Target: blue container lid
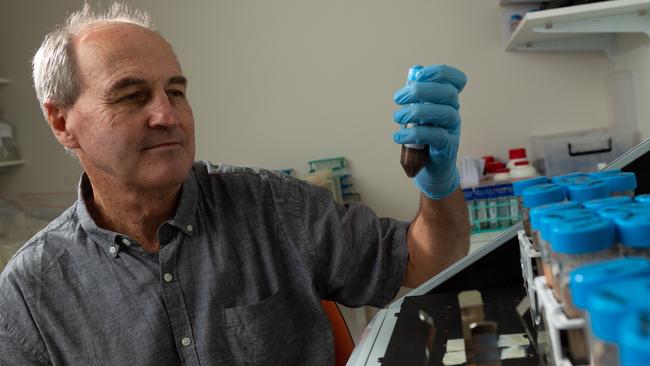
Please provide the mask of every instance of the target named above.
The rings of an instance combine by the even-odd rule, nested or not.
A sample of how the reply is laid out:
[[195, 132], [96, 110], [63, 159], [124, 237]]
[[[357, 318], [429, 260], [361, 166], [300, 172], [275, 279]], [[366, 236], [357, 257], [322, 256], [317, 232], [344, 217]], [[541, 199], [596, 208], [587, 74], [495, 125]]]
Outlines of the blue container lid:
[[622, 322], [619, 328], [619, 344], [620, 366], [646, 366], [650, 357], [650, 332], [648, 332], [648, 322], [650, 322], [650, 309], [645, 309], [638, 312], [635, 312], [627, 316]]
[[529, 187], [523, 190], [522, 195], [524, 207], [531, 208], [543, 205], [553, 203], [564, 201], [565, 197], [565, 192], [561, 186], [554, 184], [542, 184]]
[[610, 169], [608, 170], [602, 170], [588, 173], [588, 176], [592, 177], [597, 178], [608, 175], [617, 174], [622, 173], [622, 170], [618, 169]]
[[473, 193], [475, 199], [484, 199], [486, 198], [486, 194], [484, 190], [476, 189], [475, 189]]
[[627, 215], [616, 217], [614, 221], [619, 239], [622, 244], [629, 247], [642, 248], [650, 248], [650, 212], [643, 213], [639, 212], [632, 212]]
[[559, 222], [551, 226], [551, 230], [550, 241], [552, 249], [556, 252], [570, 254], [581, 254], [594, 252], [606, 249], [614, 245], [615, 237], [615, 225], [610, 221], [596, 216], [587, 219], [573, 220]]
[[596, 199], [605, 198], [609, 196], [609, 189], [608, 185], [601, 181], [592, 179], [582, 182], [569, 182], [566, 186], [569, 198], [572, 201], [583, 202]]
[[552, 177], [551, 180], [552, 183], [560, 184], [568, 179], [578, 177], [583, 177], [588, 176], [584, 173], [580, 172], [573, 172], [575, 173], [571, 173]]
[[517, 181], [513, 183], [513, 190], [515, 195], [520, 196], [522, 195], [523, 190], [529, 187], [536, 186], [536, 185], [545, 184], [549, 182], [548, 178], [545, 176], [540, 176], [538, 177], [530, 178], [525, 180]]
[[585, 310], [588, 304], [587, 300], [592, 291], [607, 282], [612, 281], [635, 277], [641, 275], [650, 276], [650, 261], [643, 258], [631, 257], [626, 258], [613, 259], [581, 266], [570, 272], [569, 279], [569, 285], [571, 292], [571, 297], [574, 305], [580, 309]]
[[596, 212], [600, 209], [605, 207], [618, 205], [626, 203], [631, 202], [631, 198], [627, 196], [613, 196], [615, 197], [610, 197], [586, 201], [582, 203], [584, 207], [592, 211]]
[[623, 173], [603, 175], [598, 178], [608, 185], [610, 193], [617, 192], [623, 192], [637, 189], [637, 183], [635, 174], [630, 172], [621, 172]]
[[638, 195], [635, 197], [635, 201], [641, 203], [646, 204], [650, 203], [650, 194], [641, 194], [643, 195]]
[[576, 202], [570, 202], [566, 201], [564, 202], [554, 203], [546, 205], [539, 206], [534, 208], [530, 210], [530, 214], [531, 228], [535, 230], [541, 230], [541, 221], [544, 216], [551, 213], [559, 211], [571, 209], [580, 208], [580, 204]]
[[541, 238], [549, 242], [551, 238], [551, 229], [556, 223], [572, 220], [589, 219], [595, 216], [591, 211], [585, 209], [579, 208], [574, 209], [570, 209], [552, 212], [542, 216], [540, 221], [540, 225], [539, 229], [541, 232]]
[[587, 310], [589, 314], [591, 327], [593, 334], [603, 340], [614, 343], [618, 343], [620, 321], [625, 315], [647, 309], [650, 303], [650, 276], [640, 276], [613, 281], [594, 289], [592, 294], [587, 298]]
[[497, 196], [497, 192], [494, 190], [490, 189], [485, 191], [487, 198], [496, 198]]
[[504, 188], [501, 188], [497, 190], [497, 196], [500, 197], [504, 197], [510, 195], [508, 191]]

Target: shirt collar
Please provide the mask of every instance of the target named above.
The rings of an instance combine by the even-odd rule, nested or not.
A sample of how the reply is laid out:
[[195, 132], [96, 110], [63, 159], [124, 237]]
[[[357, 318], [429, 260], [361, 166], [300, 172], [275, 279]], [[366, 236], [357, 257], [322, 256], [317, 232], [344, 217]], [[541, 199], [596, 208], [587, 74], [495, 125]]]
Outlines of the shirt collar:
[[[78, 198], [76, 204], [76, 210], [82, 229], [87, 233], [103, 248], [113, 257], [117, 256], [121, 245], [129, 245], [133, 240], [124, 235], [98, 227], [96, 223], [90, 214], [85, 200], [92, 195], [92, 187], [89, 179], [85, 171], [81, 176], [78, 188]], [[181, 194], [175, 215], [172, 219], [167, 221], [167, 223], [177, 228], [187, 235], [191, 237], [195, 234], [198, 228], [196, 214], [198, 198], [198, 186], [194, 172], [193, 168], [181, 189]]]

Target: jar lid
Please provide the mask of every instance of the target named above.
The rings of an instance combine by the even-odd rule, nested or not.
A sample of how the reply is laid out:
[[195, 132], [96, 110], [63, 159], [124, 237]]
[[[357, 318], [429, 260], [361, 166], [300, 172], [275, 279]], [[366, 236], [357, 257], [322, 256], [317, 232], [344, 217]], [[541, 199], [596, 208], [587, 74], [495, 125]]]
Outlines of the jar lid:
[[641, 194], [643, 195], [638, 195], [635, 197], [635, 201], [641, 203], [647, 204], [650, 203], [650, 194]]
[[489, 189], [490, 190], [486, 190], [485, 193], [488, 199], [489, 198], [496, 198], [497, 196], [497, 192], [495, 190]]
[[607, 184], [609, 188], [609, 192], [621, 192], [633, 190], [637, 188], [637, 184], [636, 177], [634, 173], [626, 172], [621, 172], [623, 173], [603, 175], [598, 178]]
[[557, 183], [555, 184], [561, 183], [570, 178], [581, 177], [588, 176], [584, 173], [580, 172], [573, 172], [575, 173], [571, 173], [552, 177], [551, 180], [552, 183]]
[[615, 223], [620, 242], [625, 246], [639, 248], [650, 248], [650, 211], [648, 212], [630, 212], [629, 214], [620, 216], [615, 218]]
[[594, 252], [606, 249], [614, 245], [615, 237], [615, 227], [613, 222], [594, 215], [587, 219], [571, 220], [558, 222], [551, 226], [550, 242], [553, 250], [560, 253], [571, 254], [582, 254]]
[[619, 328], [619, 343], [620, 365], [645, 365], [650, 358], [650, 333], [648, 329], [650, 321], [650, 309], [645, 309], [638, 312], [634, 312], [626, 316]]
[[[609, 197], [609, 190], [608, 185], [601, 181], [591, 179], [579, 182], [573, 181], [569, 182], [566, 186], [569, 198], [572, 201], [582, 202], [595, 199], [604, 198]], [[574, 181], [582, 178], [574, 178]]]
[[551, 213], [559, 211], [571, 209], [580, 208], [580, 204], [576, 202], [565, 201], [565, 202], [554, 203], [540, 206], [531, 209], [529, 215], [530, 215], [531, 227], [536, 230], [541, 230], [541, 221], [544, 216]]
[[619, 217], [625, 216], [637, 212], [647, 212], [650, 208], [648, 205], [642, 204], [637, 202], [631, 201], [631, 202], [615, 205], [605, 207], [597, 210], [596, 213], [601, 217], [613, 220]]
[[650, 275], [650, 261], [646, 259], [638, 257], [613, 259], [581, 266], [570, 272], [569, 279], [569, 286], [573, 303], [578, 309], [586, 310], [588, 296], [597, 288], [607, 282], [630, 278], [641, 275]]
[[564, 201], [565, 197], [564, 189], [560, 186], [555, 184], [539, 184], [541, 185], [536, 185], [523, 189], [522, 195], [524, 206], [528, 208], [532, 208], [543, 205], [553, 203]]
[[586, 201], [582, 203], [584, 207], [595, 212], [602, 208], [626, 203], [631, 202], [631, 198], [627, 196], [613, 196], [615, 197], [610, 197], [592, 200]]
[[590, 211], [586, 209], [580, 208], [576, 208], [574, 209], [570, 209], [552, 212], [542, 216], [540, 222], [540, 228], [542, 239], [549, 241], [551, 240], [551, 229], [556, 223], [572, 220], [585, 220], [594, 217], [594, 214]]
[[522, 160], [514, 162], [514, 166], [527, 166], [529, 165], [529, 161], [527, 160]]
[[510, 149], [509, 152], [509, 159], [517, 159], [526, 158], [526, 149], [524, 148], [517, 148], [513, 149]]
[[622, 173], [622, 170], [618, 169], [610, 169], [608, 170], [604, 170], [593, 172], [588, 173], [588, 174], [590, 177], [599, 178], [603, 176]]
[[611, 282], [594, 289], [592, 294], [587, 298], [587, 310], [589, 314], [592, 332], [599, 338], [609, 342], [618, 343], [620, 321], [625, 315], [647, 309], [650, 299], [650, 277], [644, 276], [636, 276], [638, 277], [626, 278]]
[[524, 189], [537, 185], [549, 183], [547, 176], [540, 176], [536, 177], [519, 181], [513, 183], [514, 195], [521, 196]]
[[466, 201], [470, 201], [473, 200], [473, 191], [470, 189], [463, 189], [464, 198]]

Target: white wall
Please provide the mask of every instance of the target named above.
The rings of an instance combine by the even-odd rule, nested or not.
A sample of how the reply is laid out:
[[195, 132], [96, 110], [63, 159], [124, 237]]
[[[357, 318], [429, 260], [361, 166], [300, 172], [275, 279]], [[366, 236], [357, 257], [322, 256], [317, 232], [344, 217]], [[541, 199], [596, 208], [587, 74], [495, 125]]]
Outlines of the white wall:
[[[130, 4], [149, 10], [159, 30], [173, 44], [190, 82], [189, 95], [197, 122], [197, 158], [236, 164], [295, 169], [304, 174], [307, 160], [340, 155], [347, 156], [359, 193], [380, 214], [405, 219], [412, 217], [417, 207], [418, 194], [399, 167], [399, 148], [390, 138], [394, 131], [392, 93], [403, 84], [408, 67], [414, 64], [448, 63], [464, 70], [470, 81], [461, 98], [463, 123], [461, 153], [476, 156], [490, 154], [504, 157], [509, 147], [527, 146], [528, 136], [605, 125], [607, 121], [605, 79], [612, 67], [602, 53], [505, 53], [503, 49], [498, 1], [452, 0], [330, 0], [229, 0], [190, 2], [164, 0], [130, 0]], [[1, 195], [16, 196], [20, 193], [73, 190], [79, 173], [76, 163], [65, 158], [41, 119], [30, 85], [27, 62], [46, 30], [63, 19], [63, 14], [77, 7], [80, 1], [45, 1], [27, 0], [3, 5], [9, 15], [0, 25], [3, 56], [0, 60], [0, 76], [10, 77], [17, 82], [0, 93], [0, 106], [5, 105], [12, 121], [21, 121], [18, 127], [28, 165], [0, 178]]]

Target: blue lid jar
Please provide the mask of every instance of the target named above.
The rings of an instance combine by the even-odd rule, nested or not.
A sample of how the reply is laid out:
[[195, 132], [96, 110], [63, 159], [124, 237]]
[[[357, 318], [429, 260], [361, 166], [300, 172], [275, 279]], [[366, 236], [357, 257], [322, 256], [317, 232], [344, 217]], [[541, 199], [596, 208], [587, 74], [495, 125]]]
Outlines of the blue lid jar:
[[473, 193], [474, 199], [478, 200], [482, 200], [486, 198], [486, 194], [484, 190], [476, 189], [475, 189]]
[[619, 192], [633, 191], [637, 188], [637, 184], [636, 177], [634, 173], [626, 172], [615, 174], [609, 174], [600, 176], [599, 179], [600, 180], [607, 184], [610, 193]]
[[623, 215], [615, 218], [614, 220], [619, 240], [625, 246], [637, 248], [650, 248], [650, 212], [644, 213], [636, 212], [632, 212], [627, 215]]
[[555, 224], [571, 220], [574, 221], [579, 220], [590, 219], [596, 216], [590, 211], [585, 209], [579, 208], [574, 209], [570, 209], [552, 212], [542, 216], [540, 222], [541, 238], [549, 242], [551, 238], [551, 229]]
[[502, 188], [497, 190], [497, 196], [500, 197], [505, 197], [510, 195], [507, 190], [506, 188]]
[[551, 227], [550, 242], [552, 249], [556, 252], [568, 254], [585, 254], [607, 249], [614, 245], [615, 237], [615, 229], [614, 224], [610, 221], [597, 216], [593, 216], [587, 219], [565, 221], [556, 223]]
[[544, 184], [548, 183], [548, 178], [545, 176], [536, 177], [524, 180], [518, 181], [513, 183], [513, 190], [515, 195], [521, 196], [524, 189], [537, 185]]
[[650, 277], [646, 276], [638, 276], [631, 278], [626, 278], [621, 280], [613, 281], [594, 289], [592, 294], [587, 298], [587, 310], [589, 314], [592, 333], [599, 338], [607, 342], [618, 343], [619, 337], [619, 327], [624, 316], [636, 312], [647, 309], [650, 302]]
[[541, 230], [541, 221], [544, 216], [551, 213], [559, 211], [567, 210], [571, 209], [580, 208], [580, 204], [576, 202], [565, 201], [565, 202], [554, 203], [540, 206], [534, 208], [530, 210], [530, 216], [531, 228], [535, 230]]
[[552, 177], [551, 180], [552, 183], [559, 184], [571, 178], [580, 177], [584, 177], [588, 176], [584, 173], [580, 172], [573, 172], [575, 173], [571, 173]]
[[465, 201], [470, 202], [468, 201], [473, 201], [473, 190], [471, 189], [463, 189], [463, 193], [464, 195]]
[[650, 309], [644, 309], [626, 316], [619, 328], [619, 344], [620, 366], [646, 366], [650, 357], [650, 332], [648, 332], [648, 324], [650, 321]]
[[569, 200], [580, 202], [597, 199], [609, 197], [609, 188], [603, 181], [589, 179], [591, 180], [580, 182], [569, 182], [566, 187], [567, 189]]
[[650, 275], [650, 261], [644, 258], [631, 257], [608, 260], [584, 265], [579, 267], [570, 272], [569, 279], [569, 285], [573, 304], [580, 309], [585, 310], [587, 306], [587, 301], [590, 294], [597, 288], [610, 281], [616, 281], [643, 275], [647, 276]]
[[638, 195], [635, 197], [635, 201], [640, 203], [649, 204], [650, 202], [650, 194], [641, 194], [643, 195]]
[[604, 176], [609, 175], [622, 173], [623, 172], [619, 169], [612, 169], [608, 170], [604, 170], [593, 172], [588, 173], [587, 175], [594, 178], [598, 178]]
[[486, 196], [488, 199], [492, 199], [497, 197], [497, 194], [495, 190], [490, 189], [485, 191], [486, 195]]
[[627, 203], [632, 201], [629, 196], [613, 196], [615, 197], [610, 197], [592, 200], [586, 201], [582, 203], [584, 207], [592, 211], [596, 212], [600, 209], [605, 207], [618, 205]]
[[542, 185], [537, 185], [524, 189], [522, 193], [523, 203], [526, 208], [532, 208], [543, 205], [553, 203], [564, 201], [565, 197], [565, 192], [561, 186], [554, 184], [540, 184]]

